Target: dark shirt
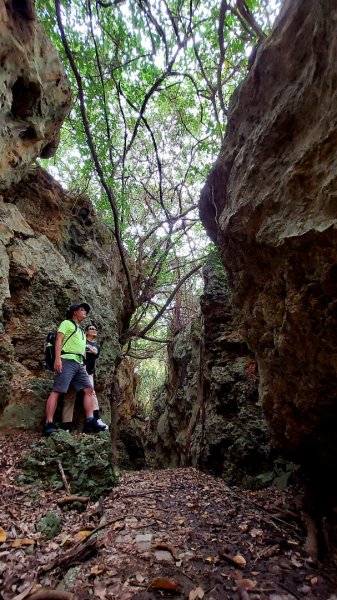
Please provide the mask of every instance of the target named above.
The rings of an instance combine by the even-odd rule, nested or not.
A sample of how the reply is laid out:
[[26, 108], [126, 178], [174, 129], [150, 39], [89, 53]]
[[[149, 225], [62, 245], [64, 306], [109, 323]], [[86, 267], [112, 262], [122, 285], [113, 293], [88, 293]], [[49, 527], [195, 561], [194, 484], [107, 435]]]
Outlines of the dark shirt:
[[100, 348], [99, 344], [93, 341], [86, 340], [86, 356], [85, 363], [87, 372], [91, 375], [94, 374], [95, 370], [95, 363], [98, 357], [100, 352]]

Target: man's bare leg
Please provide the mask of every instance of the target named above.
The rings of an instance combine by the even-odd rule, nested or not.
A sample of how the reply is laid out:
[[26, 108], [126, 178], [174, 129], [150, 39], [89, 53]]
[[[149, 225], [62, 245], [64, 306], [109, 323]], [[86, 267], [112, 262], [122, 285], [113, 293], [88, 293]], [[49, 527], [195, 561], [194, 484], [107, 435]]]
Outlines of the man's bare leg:
[[83, 402], [84, 409], [86, 416], [87, 419], [93, 417], [93, 389], [91, 388], [85, 388], [83, 391], [84, 395]]
[[61, 392], [53, 391], [48, 398], [46, 404], [46, 422], [50, 423], [53, 422], [54, 415], [56, 410], [57, 403], [60, 393]]

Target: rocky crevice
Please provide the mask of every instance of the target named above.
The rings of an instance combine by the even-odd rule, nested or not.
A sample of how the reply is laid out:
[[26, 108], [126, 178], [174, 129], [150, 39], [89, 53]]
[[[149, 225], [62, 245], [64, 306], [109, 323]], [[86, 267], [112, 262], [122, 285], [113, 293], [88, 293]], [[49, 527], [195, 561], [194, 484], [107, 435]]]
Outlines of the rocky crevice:
[[201, 315], [195, 319], [175, 337], [169, 350], [168, 375], [164, 388], [157, 399], [156, 408], [157, 416], [156, 447], [157, 459], [160, 466], [180, 466], [193, 465], [223, 476], [228, 482], [257, 488], [273, 481], [284, 486], [293, 469], [293, 465], [274, 464], [277, 454], [272, 448], [266, 422], [263, 416], [258, 394], [258, 375], [256, 362], [241, 334], [239, 315], [233, 306], [226, 276], [220, 264], [215, 259], [209, 259], [204, 275], [205, 286], [201, 301]]

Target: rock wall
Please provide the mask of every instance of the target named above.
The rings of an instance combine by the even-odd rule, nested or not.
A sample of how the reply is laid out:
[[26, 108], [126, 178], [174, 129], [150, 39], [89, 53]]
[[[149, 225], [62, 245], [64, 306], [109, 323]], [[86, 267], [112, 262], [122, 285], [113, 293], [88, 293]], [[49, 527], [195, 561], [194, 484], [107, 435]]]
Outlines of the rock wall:
[[139, 377], [135, 371], [135, 365], [133, 361], [125, 356], [118, 366], [116, 373], [116, 379], [119, 395], [115, 412], [116, 418], [114, 427], [115, 431], [114, 433], [116, 440], [116, 450], [119, 457], [119, 463], [122, 468], [127, 469], [140, 469], [145, 467], [145, 457], [146, 429], [144, 420], [138, 415], [137, 394], [139, 384]]
[[116, 363], [120, 355], [119, 337], [123, 315], [129, 301], [124, 289], [125, 281], [113, 235], [109, 227], [100, 222], [87, 196], [66, 193], [52, 177], [40, 168], [35, 168], [22, 181], [8, 190], [0, 200], [0, 427], [12, 426], [39, 427], [44, 411], [44, 405], [54, 377], [43, 369], [44, 347], [47, 332], [64, 318], [67, 307], [74, 302], [86, 300], [92, 308], [90, 315], [98, 327], [102, 351], [97, 365], [96, 390], [102, 407], [108, 407], [111, 383]]
[[163, 391], [157, 402], [157, 411], [161, 412], [158, 422], [156, 449], [158, 462], [162, 466], [183, 466], [191, 464], [224, 476], [227, 482], [251, 486], [258, 486], [271, 481], [281, 474], [274, 470], [273, 462], [276, 456], [271, 447], [270, 439], [258, 396], [258, 377], [255, 360], [244, 342], [240, 331], [237, 311], [233, 307], [226, 276], [220, 264], [210, 258], [204, 272], [205, 287], [201, 302], [201, 317], [197, 317], [175, 337], [169, 352], [168, 378]]
[[34, 0], [7, 0], [0, 3], [0, 182], [0, 191], [7, 189], [11, 183], [19, 181], [36, 157], [41, 156], [47, 158], [53, 155], [58, 144], [59, 130], [70, 108], [71, 99], [69, 87], [57, 53], [39, 24], [35, 22]]
[[8, 0], [0, 5], [0, 51], [1, 63], [0, 86], [0, 216], [0, 427], [39, 427], [44, 413], [44, 405], [52, 384], [52, 376], [43, 367], [45, 341], [47, 332], [64, 318], [67, 307], [74, 302], [85, 300], [92, 306], [90, 316], [99, 328], [102, 351], [97, 367], [96, 390], [101, 406], [110, 415], [110, 393], [113, 374], [120, 355], [119, 336], [124, 316], [128, 309], [124, 277], [112, 232], [99, 221], [89, 199], [84, 195], [67, 193], [42, 169], [30, 166], [38, 156], [47, 158], [53, 155], [58, 143], [60, 127], [70, 108], [70, 91], [57, 53], [36, 21], [33, 0]]
[[218, 159], [208, 179], [201, 198], [200, 215], [209, 233], [217, 243], [227, 270], [235, 304], [240, 309], [245, 340], [256, 356], [260, 376], [260, 395], [275, 443], [289, 456], [305, 465], [316, 483], [317, 490], [323, 495], [323, 484], [337, 499], [335, 478], [328, 475], [337, 467], [337, 299], [337, 70], [336, 3], [323, 0], [286, 0], [270, 37], [259, 47], [256, 59], [243, 83], [234, 94], [229, 111], [227, 133]]

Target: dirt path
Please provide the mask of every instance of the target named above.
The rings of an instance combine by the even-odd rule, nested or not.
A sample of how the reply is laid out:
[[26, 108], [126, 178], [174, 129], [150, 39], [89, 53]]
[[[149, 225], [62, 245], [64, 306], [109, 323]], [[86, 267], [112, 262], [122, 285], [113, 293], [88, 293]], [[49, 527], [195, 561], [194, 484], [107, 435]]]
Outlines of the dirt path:
[[[86, 505], [82, 513], [72, 510], [63, 513], [56, 502], [65, 494], [64, 488], [56, 492], [25, 490], [16, 484], [17, 461], [33, 440], [32, 435], [22, 434], [0, 436], [1, 488], [0, 531], [0, 597], [4, 600], [38, 600], [128, 599], [139, 600], [162, 598], [250, 600], [287, 600], [308, 599], [337, 600], [337, 587], [333, 582], [336, 575], [302, 555], [303, 532], [289, 504], [287, 493], [271, 490], [253, 493], [229, 488], [221, 480], [192, 469], [128, 472], [122, 474], [120, 486], [102, 502]], [[48, 510], [61, 516], [60, 530], [54, 539], [45, 539], [36, 529], [37, 524]]]

